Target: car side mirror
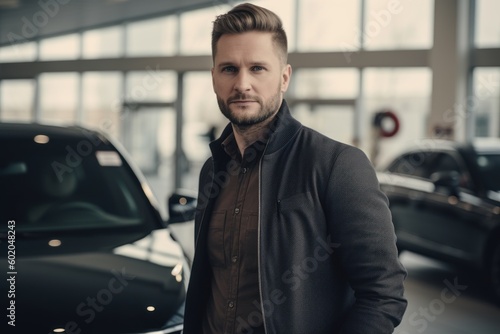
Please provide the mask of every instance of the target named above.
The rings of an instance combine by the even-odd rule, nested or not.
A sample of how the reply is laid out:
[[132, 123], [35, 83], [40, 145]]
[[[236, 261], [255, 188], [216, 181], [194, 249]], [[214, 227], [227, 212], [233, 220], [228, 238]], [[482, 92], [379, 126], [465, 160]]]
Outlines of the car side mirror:
[[197, 200], [195, 196], [191, 193], [187, 191], [177, 191], [170, 196], [167, 203], [169, 216], [168, 224], [186, 222], [194, 219], [195, 214], [196, 210]]
[[445, 172], [436, 172], [431, 175], [431, 180], [436, 187], [443, 187], [447, 188], [451, 190], [455, 190], [459, 186], [460, 182], [460, 174], [456, 171], [447, 171]]

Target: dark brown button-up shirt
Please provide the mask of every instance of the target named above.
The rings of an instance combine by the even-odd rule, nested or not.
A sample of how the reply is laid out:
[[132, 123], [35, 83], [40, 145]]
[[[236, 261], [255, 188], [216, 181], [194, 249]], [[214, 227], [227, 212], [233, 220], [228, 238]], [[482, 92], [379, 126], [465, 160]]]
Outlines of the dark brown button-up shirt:
[[211, 291], [206, 310], [206, 315], [203, 322], [203, 334], [264, 334], [261, 308], [258, 275], [258, 224], [259, 202], [259, 163], [265, 144], [261, 142], [257, 142], [245, 150], [244, 157], [240, 154], [233, 133], [222, 144], [225, 151], [232, 160], [227, 166], [227, 183], [222, 187], [212, 212], [208, 235], [208, 255], [212, 270]]

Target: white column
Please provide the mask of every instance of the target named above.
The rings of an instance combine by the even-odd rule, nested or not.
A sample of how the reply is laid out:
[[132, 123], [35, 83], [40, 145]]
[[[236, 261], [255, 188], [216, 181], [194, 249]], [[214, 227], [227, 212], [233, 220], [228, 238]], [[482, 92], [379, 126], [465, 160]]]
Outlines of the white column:
[[434, 14], [434, 43], [430, 55], [429, 63], [433, 72], [432, 89], [427, 135], [432, 138], [453, 139], [464, 142], [471, 134], [466, 132], [466, 124], [471, 121], [473, 108], [469, 108], [472, 103], [468, 85], [468, 79], [470, 68], [470, 17], [469, 13], [470, 0], [441, 0], [435, 1]]

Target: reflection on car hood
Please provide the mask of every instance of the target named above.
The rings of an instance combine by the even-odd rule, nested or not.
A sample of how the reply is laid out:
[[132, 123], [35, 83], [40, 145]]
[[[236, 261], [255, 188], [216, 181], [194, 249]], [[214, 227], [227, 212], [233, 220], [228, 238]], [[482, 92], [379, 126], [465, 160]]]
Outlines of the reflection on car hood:
[[426, 180], [406, 177], [390, 173], [382, 172], [377, 172], [377, 177], [380, 183], [383, 183], [387, 185], [398, 186], [404, 185], [412, 188], [418, 190], [428, 193], [434, 191], [435, 187], [432, 183]]
[[488, 191], [487, 195], [489, 199], [491, 199], [500, 203], [500, 192], [490, 191]]
[[[94, 333], [134, 333], [161, 328], [171, 317], [176, 317], [185, 297], [185, 288], [182, 252], [177, 244], [171, 239], [167, 230], [158, 230], [133, 243], [122, 245], [111, 250], [65, 254], [23, 257], [18, 255], [17, 262], [16, 291], [16, 330], [20, 333], [51, 333], [55, 329], [64, 328], [68, 333]], [[2, 291], [7, 291], [4, 280]]]

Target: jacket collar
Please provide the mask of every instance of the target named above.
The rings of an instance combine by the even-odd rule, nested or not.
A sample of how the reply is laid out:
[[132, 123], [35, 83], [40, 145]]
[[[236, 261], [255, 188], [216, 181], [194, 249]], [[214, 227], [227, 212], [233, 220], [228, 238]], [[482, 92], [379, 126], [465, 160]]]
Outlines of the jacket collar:
[[[266, 147], [265, 155], [271, 154], [277, 151], [285, 145], [296, 133], [301, 128], [302, 124], [292, 117], [286, 101], [283, 99], [282, 103], [278, 112], [268, 128], [268, 132], [263, 140], [268, 140], [267, 149]], [[215, 159], [221, 158], [224, 153], [222, 146], [222, 143], [233, 131], [231, 124], [230, 122], [225, 128], [220, 137], [214, 141], [210, 143], [210, 148]]]

